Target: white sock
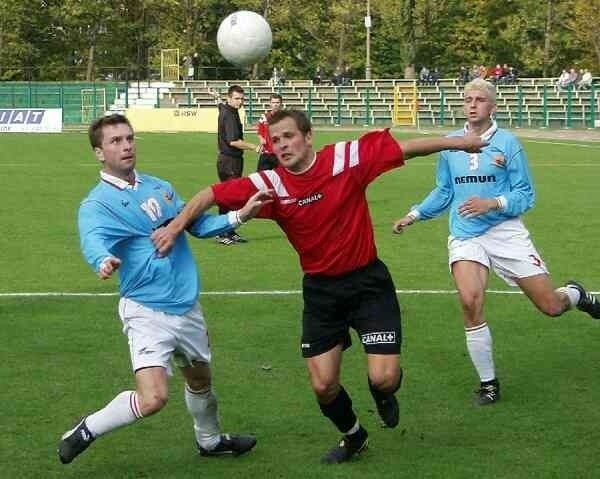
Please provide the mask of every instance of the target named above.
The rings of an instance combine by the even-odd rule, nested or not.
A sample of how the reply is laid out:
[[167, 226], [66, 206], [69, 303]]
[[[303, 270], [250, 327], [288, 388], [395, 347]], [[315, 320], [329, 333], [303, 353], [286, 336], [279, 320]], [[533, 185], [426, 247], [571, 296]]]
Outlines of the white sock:
[[95, 438], [119, 428], [130, 424], [143, 417], [140, 411], [137, 393], [134, 391], [124, 391], [120, 393], [109, 403], [102, 409], [88, 416], [85, 421], [87, 427]]
[[569, 287], [561, 287], [556, 289], [557, 292], [565, 294], [568, 297], [571, 307], [573, 307], [577, 305], [580, 299], [580, 293], [578, 289], [577, 288]]
[[472, 362], [476, 369], [480, 377], [481, 382], [489, 381], [495, 378], [495, 371], [492, 348], [493, 344], [490, 330], [486, 322], [473, 328], [465, 328], [467, 348], [471, 358]]
[[193, 392], [186, 384], [185, 391], [185, 400], [188, 411], [193, 418], [195, 436], [198, 443], [201, 447], [207, 450], [213, 449], [220, 442], [220, 427], [218, 415], [218, 407], [217, 398], [211, 388], [205, 392]]

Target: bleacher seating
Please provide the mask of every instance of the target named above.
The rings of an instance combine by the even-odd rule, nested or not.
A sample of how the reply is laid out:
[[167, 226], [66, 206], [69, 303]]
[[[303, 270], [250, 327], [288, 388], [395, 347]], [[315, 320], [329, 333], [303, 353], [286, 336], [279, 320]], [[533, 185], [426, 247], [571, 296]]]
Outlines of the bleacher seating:
[[[149, 88], [142, 95], [148, 103], [159, 103], [159, 107], [214, 107], [215, 101], [209, 90], [217, 91], [224, 96], [228, 87], [233, 84], [239, 84], [245, 89], [247, 98], [247, 112], [251, 110], [248, 120], [252, 124], [268, 105], [271, 92], [281, 94], [287, 107], [304, 109], [309, 112], [314, 123], [335, 125], [392, 124], [395, 86], [408, 83], [404, 80], [386, 79], [354, 80], [348, 86], [313, 85], [311, 80], [292, 80], [283, 85], [273, 85], [269, 80], [219, 81], [175, 81], [169, 89], [162, 87], [158, 93]], [[590, 91], [564, 91], [555, 86], [553, 79], [545, 78], [526, 78], [519, 80], [518, 85], [499, 85], [497, 98], [498, 108], [496, 118], [503, 126], [516, 127], [588, 127], [590, 122]], [[459, 125], [465, 121], [463, 110], [462, 87], [456, 79], [441, 79], [437, 85], [418, 85], [417, 90], [417, 118], [420, 125]], [[399, 100], [406, 105], [412, 104], [412, 99], [401, 95]], [[594, 105], [598, 116], [598, 105]], [[136, 96], [129, 94], [130, 99]]]

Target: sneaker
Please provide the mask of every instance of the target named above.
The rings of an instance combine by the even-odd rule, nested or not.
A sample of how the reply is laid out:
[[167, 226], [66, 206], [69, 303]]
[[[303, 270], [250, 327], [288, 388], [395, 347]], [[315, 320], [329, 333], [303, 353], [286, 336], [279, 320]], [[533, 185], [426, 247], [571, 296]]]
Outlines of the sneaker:
[[350, 436], [344, 435], [337, 446], [332, 449], [322, 457], [321, 462], [328, 464], [336, 464], [348, 461], [354, 456], [365, 450], [368, 446], [368, 433], [361, 425], [360, 430]]
[[600, 303], [597, 298], [593, 295], [587, 292], [583, 286], [579, 283], [570, 279], [564, 286], [572, 288], [577, 289], [580, 294], [580, 298], [577, 304], [578, 309], [587, 313], [594, 319], [600, 319]]
[[231, 237], [227, 236], [216, 236], [215, 239], [217, 243], [228, 246], [232, 245], [235, 243], [233, 239]]
[[248, 240], [242, 237], [237, 233], [234, 232], [230, 237], [235, 243], [247, 243], [248, 241]]
[[398, 402], [394, 394], [390, 394], [390, 395], [383, 399], [378, 401], [376, 399], [376, 404], [379, 415], [383, 422], [384, 426], [390, 428], [394, 428], [398, 425], [399, 421], [399, 407]]
[[255, 446], [257, 441], [255, 437], [251, 436], [236, 435], [222, 434], [219, 443], [212, 449], [208, 450], [198, 445], [199, 454], [203, 456], [222, 456], [226, 455], [239, 456], [251, 450]]
[[64, 433], [58, 447], [58, 453], [60, 461], [64, 464], [67, 464], [71, 462], [80, 454], [88, 448], [95, 438], [92, 435], [85, 423], [85, 416], [77, 424], [74, 428]]
[[491, 404], [497, 402], [500, 398], [500, 385], [498, 380], [494, 378], [494, 380], [483, 383], [480, 384], [480, 389], [476, 393], [477, 395], [476, 400], [477, 404], [482, 406]]

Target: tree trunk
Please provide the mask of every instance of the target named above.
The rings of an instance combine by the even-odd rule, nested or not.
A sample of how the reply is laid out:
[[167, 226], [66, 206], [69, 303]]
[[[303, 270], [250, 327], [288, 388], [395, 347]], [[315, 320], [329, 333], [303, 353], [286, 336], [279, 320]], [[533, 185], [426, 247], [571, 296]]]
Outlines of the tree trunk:
[[[196, 17], [194, 4], [191, 0], [187, 0], [184, 5], [184, 9], [185, 21], [184, 19], [185, 31], [184, 50], [182, 53], [183, 56], [191, 57], [195, 50], [194, 46], [195, 32], [195, 21]], [[184, 72], [184, 75], [187, 75], [187, 72]]]
[[415, 23], [413, 13], [416, 7], [416, 0], [405, 0], [402, 15], [402, 20], [404, 32], [406, 40], [406, 55], [405, 53], [406, 62], [404, 70], [404, 77], [408, 79], [415, 79], [415, 68], [414, 64], [416, 55], [416, 46]]
[[95, 55], [95, 46], [96, 45], [92, 44], [89, 49], [86, 76], [86, 81], [92, 81], [92, 74], [94, 69]]
[[338, 46], [337, 63], [337, 67], [341, 69], [343, 68], [343, 63], [345, 44], [345, 39], [346, 31], [345, 24], [340, 32]]
[[550, 64], [550, 58], [551, 40], [553, 17], [553, 6], [554, 0], [548, 0], [546, 5], [547, 11], [546, 20], [544, 34], [545, 39], [544, 44], [543, 67], [543, 77], [546, 78], [548, 77], [548, 71]]
[[592, 43], [593, 47], [596, 57], [596, 63], [599, 67], [600, 65], [600, 35], [595, 34], [597, 35], [593, 35], [592, 39]]

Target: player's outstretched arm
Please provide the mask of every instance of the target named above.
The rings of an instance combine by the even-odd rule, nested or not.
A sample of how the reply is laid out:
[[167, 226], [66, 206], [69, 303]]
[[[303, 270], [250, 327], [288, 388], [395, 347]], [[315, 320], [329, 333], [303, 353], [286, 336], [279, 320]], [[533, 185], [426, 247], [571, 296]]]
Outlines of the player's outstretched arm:
[[153, 232], [151, 238], [159, 254], [163, 255], [168, 253], [172, 247], [178, 235], [185, 230], [188, 225], [196, 219], [215, 203], [213, 192], [211, 187], [207, 187], [198, 193], [187, 203], [183, 209], [166, 227], [160, 228]]
[[[194, 220], [198, 218], [209, 208], [214, 204], [214, 196], [211, 188], [209, 187], [198, 193], [188, 202], [180, 213], [165, 227], [157, 229], [151, 236], [153, 242], [159, 255], [164, 256], [170, 251], [178, 235], [191, 224]], [[257, 192], [251, 196], [243, 207], [235, 212], [238, 224], [243, 224], [256, 216], [260, 210], [264, 205], [272, 202], [272, 190], [264, 190]]]
[[[187, 232], [193, 236], [199, 238], [207, 238], [226, 233], [255, 217], [264, 205], [271, 202], [272, 190], [265, 190], [257, 192], [248, 199], [245, 205], [238, 210], [231, 211], [226, 214], [219, 215], [207, 213], [203, 213], [186, 227]], [[161, 233], [156, 233], [155, 237], [161, 236]], [[183, 209], [183, 203], [178, 208]]]
[[489, 143], [484, 141], [478, 136], [471, 135], [467, 136], [434, 138], [416, 139], [407, 140], [399, 142], [405, 159], [407, 159], [419, 156], [424, 156], [444, 150], [462, 150], [471, 153], [477, 153]]
[[236, 212], [238, 219], [241, 224], [245, 223], [256, 216], [264, 205], [272, 202], [273, 200], [272, 193], [273, 195], [273, 190], [260, 190], [250, 197], [244, 206]]

